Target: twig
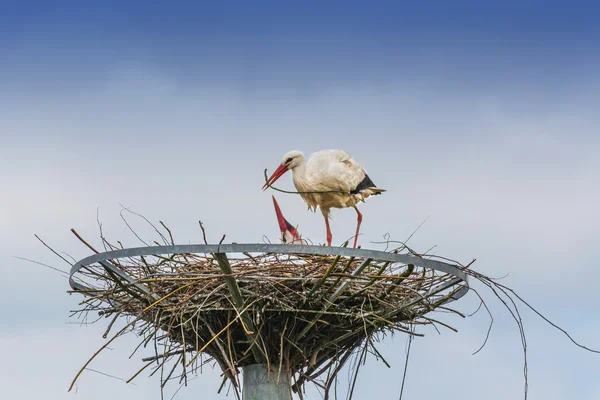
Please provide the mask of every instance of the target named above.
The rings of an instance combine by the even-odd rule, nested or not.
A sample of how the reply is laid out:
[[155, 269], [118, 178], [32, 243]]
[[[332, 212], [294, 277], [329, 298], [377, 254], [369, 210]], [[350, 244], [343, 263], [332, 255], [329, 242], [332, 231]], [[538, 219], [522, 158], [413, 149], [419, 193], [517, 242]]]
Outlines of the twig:
[[34, 234], [34, 235], [38, 241], [40, 241], [43, 245], [68, 264], [72, 266], [73, 266], [73, 263], [70, 262], [62, 256], [49, 246], [36, 234]]
[[408, 340], [408, 346], [405, 361], [404, 369], [400, 393], [399, 400], [402, 400], [403, 393], [406, 377], [409, 358], [411, 346], [413, 338], [413, 335], [409, 335]]
[[170, 243], [173, 245], [175, 244], [174, 241], [173, 236], [171, 230], [162, 222], [164, 221], [159, 221], [160, 224], [166, 229], [169, 234], [170, 239]]
[[71, 232], [84, 244], [91, 250], [96, 253], [98, 254], [99, 252], [85, 240], [76, 232], [74, 228], [71, 228]]
[[[349, 192], [339, 190], [317, 191], [288, 191], [280, 189], [277, 188], [267, 183], [267, 187], [280, 192], [290, 194], [316, 194], [337, 193], [341, 193], [346, 194], [350, 196], [353, 195]], [[269, 182], [268, 181], [267, 169], [264, 170], [265, 183]]]
[[199, 225], [202, 231], [204, 243], [207, 244], [208, 244], [206, 236], [205, 228], [204, 227], [202, 221], [198, 221], [199, 223]]
[[68, 278], [69, 277], [69, 273], [65, 271], [37, 261], [17, 256], [13, 256], [14, 258], [40, 265], [47, 268], [51, 269], [62, 274]]

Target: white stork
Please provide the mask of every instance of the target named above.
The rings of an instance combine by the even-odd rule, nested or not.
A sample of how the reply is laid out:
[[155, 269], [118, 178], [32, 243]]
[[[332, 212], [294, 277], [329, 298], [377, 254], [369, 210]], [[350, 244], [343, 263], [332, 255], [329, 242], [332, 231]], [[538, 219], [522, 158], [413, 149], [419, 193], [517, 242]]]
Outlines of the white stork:
[[296, 227], [295, 227], [289, 222], [285, 218], [282, 213], [278, 204], [274, 196], [272, 196], [273, 201], [277, 218], [281, 233], [281, 237], [280, 239], [283, 244], [306, 244], [306, 240], [302, 239], [300, 234]]
[[295, 187], [308, 206], [313, 212], [319, 207], [325, 219], [327, 231], [327, 244], [331, 246], [332, 236], [329, 224], [330, 208], [342, 208], [353, 207], [357, 213], [357, 226], [354, 241], [355, 248], [362, 220], [362, 215], [356, 206], [358, 202], [363, 201], [370, 196], [380, 194], [386, 190], [378, 188], [369, 177], [362, 166], [343, 150], [324, 150], [312, 154], [307, 164], [303, 153], [299, 151], [291, 151], [285, 154], [281, 163], [263, 186], [263, 190], [269, 187], [287, 171], [291, 170]]

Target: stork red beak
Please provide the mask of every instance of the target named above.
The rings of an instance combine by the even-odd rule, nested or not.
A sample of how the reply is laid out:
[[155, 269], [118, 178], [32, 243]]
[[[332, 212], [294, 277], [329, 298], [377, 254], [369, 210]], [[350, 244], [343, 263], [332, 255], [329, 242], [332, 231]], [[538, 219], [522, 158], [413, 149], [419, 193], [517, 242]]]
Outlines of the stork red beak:
[[284, 217], [274, 196], [272, 196], [273, 201], [278, 222], [283, 239], [284, 243], [286, 242], [286, 231], [291, 235], [291, 244], [293, 241], [301, 239], [300, 235], [294, 226], [287, 221]]
[[274, 172], [269, 178], [262, 188], [263, 192], [265, 190], [276, 181], [286, 172], [288, 171], [288, 167], [285, 165], [281, 164]]
[[274, 196], [272, 196], [273, 201], [278, 222], [280, 229], [282, 233], [288, 230], [288, 226], [292, 226], [291, 225], [284, 217], [276, 200]]

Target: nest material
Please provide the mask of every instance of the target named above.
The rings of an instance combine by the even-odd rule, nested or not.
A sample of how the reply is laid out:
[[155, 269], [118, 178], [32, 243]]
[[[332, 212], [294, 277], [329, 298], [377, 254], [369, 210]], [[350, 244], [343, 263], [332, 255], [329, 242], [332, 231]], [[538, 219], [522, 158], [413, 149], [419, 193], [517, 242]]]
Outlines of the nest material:
[[[377, 333], [400, 331], [413, 334], [411, 327], [413, 323], [427, 323], [423, 315], [446, 303], [460, 287], [443, 295], [427, 296], [432, 286], [451, 280], [452, 276], [410, 265], [339, 256], [268, 254], [228, 256], [221, 254], [174, 254], [169, 256], [144, 256], [110, 261], [111, 266], [133, 278], [137, 283], [128, 282], [109, 268], [96, 264], [83, 268], [76, 277], [89, 289], [78, 290], [88, 295], [83, 312], [96, 311], [104, 317], [130, 316], [134, 318], [117, 336], [127, 331], [136, 331], [146, 345], [154, 340], [165, 346], [164, 350], [147, 359], [145, 368], [155, 363], [161, 368], [172, 362], [165, 383], [175, 376], [181, 381], [198, 366], [212, 360], [218, 363], [227, 379], [239, 388], [237, 377], [241, 366], [263, 362], [289, 371], [294, 380], [293, 389], [299, 392], [306, 381], [315, 382], [327, 391], [337, 373], [352, 354], [365, 346], [374, 346], [373, 339]], [[323, 384], [317, 383], [318, 377], [327, 373]], [[361, 274], [351, 274], [358, 269]]]
[[[410, 265], [349, 257], [290, 254], [243, 254], [235, 257], [216, 254], [172, 254], [168, 256], [143, 256], [117, 259], [84, 266], [72, 278], [73, 291], [86, 295], [82, 308], [73, 314], [86, 319], [90, 312], [97, 312], [101, 319], [111, 317], [104, 338], [108, 337], [116, 322], [124, 317], [129, 322], [111, 337], [85, 364], [76, 375], [69, 390], [73, 388], [78, 378], [94, 358], [120, 336], [134, 331], [141, 339], [133, 353], [146, 346], [154, 347], [154, 356], [142, 359], [147, 363], [126, 382], [131, 381], [147, 368], [152, 374], [161, 371], [161, 389], [174, 380], [187, 385], [188, 374], [196, 372], [206, 363], [218, 363], [224, 376], [220, 391], [228, 380], [234, 385], [236, 396], [240, 397], [238, 374], [244, 365], [266, 362], [292, 379], [292, 387], [302, 399], [305, 382], [311, 382], [321, 388], [325, 399], [343, 366], [354, 356], [357, 360], [350, 369], [354, 376], [347, 396], [351, 399], [361, 363], [369, 351], [390, 367], [375, 347], [377, 339], [389, 332], [405, 332], [412, 336], [424, 336], [414, 332], [415, 325], [430, 324], [456, 330], [450, 326], [425, 315], [432, 311], [450, 312], [466, 317], [446, 304], [463, 294], [465, 287], [449, 281], [452, 276]], [[491, 291], [513, 318], [520, 332], [524, 359], [523, 367], [526, 399], [528, 389], [526, 338], [518, 304], [524, 305], [566, 336], [577, 346], [592, 353], [600, 352], [579, 343], [565, 330], [549, 320], [509, 287], [469, 268], [474, 261], [464, 266], [453, 260], [416, 253], [401, 242], [388, 239], [383, 244], [397, 243], [401, 246], [390, 251], [397, 253], [410, 253], [413, 257], [441, 259], [450, 263]], [[159, 221], [168, 234], [168, 238], [146, 218], [129, 210], [124, 210], [142, 218], [158, 233], [164, 245], [174, 245], [173, 235], [163, 222]], [[490, 325], [482, 345], [474, 355], [486, 345], [493, 323], [492, 313], [477, 290], [469, 288], [479, 297], [481, 304], [470, 316], [485, 308], [490, 318]], [[106, 241], [99, 221], [102, 243], [106, 251], [123, 249]], [[74, 265], [36, 235], [37, 239], [65, 262]], [[73, 229], [75, 235], [92, 251], [99, 253]], [[149, 247], [131, 227], [122, 213], [122, 218], [135, 236]], [[206, 234], [200, 221], [205, 244]], [[431, 289], [445, 287], [445, 292]]]

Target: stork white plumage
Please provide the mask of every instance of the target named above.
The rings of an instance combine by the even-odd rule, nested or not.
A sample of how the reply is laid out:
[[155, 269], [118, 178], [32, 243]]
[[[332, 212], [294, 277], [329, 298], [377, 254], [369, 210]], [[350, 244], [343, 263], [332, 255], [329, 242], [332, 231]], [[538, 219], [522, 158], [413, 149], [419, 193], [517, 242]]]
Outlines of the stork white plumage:
[[329, 224], [330, 208], [342, 208], [353, 207], [357, 213], [357, 225], [354, 243], [354, 247], [356, 247], [362, 219], [362, 215], [356, 206], [358, 202], [363, 201], [370, 196], [382, 193], [386, 191], [377, 187], [366, 173], [365, 169], [346, 152], [342, 150], [324, 150], [312, 154], [307, 164], [303, 153], [299, 151], [291, 151], [285, 154], [281, 163], [269, 178], [263, 187], [263, 191], [270, 186], [286, 172], [291, 169], [295, 187], [308, 206], [313, 212], [319, 207], [325, 219], [327, 231], [327, 244], [331, 246], [332, 236]]
[[280, 241], [284, 244], [306, 244], [306, 240], [302, 239], [298, 229], [285, 219], [277, 202], [274, 196], [272, 196], [273, 201], [277, 218], [281, 233]]

